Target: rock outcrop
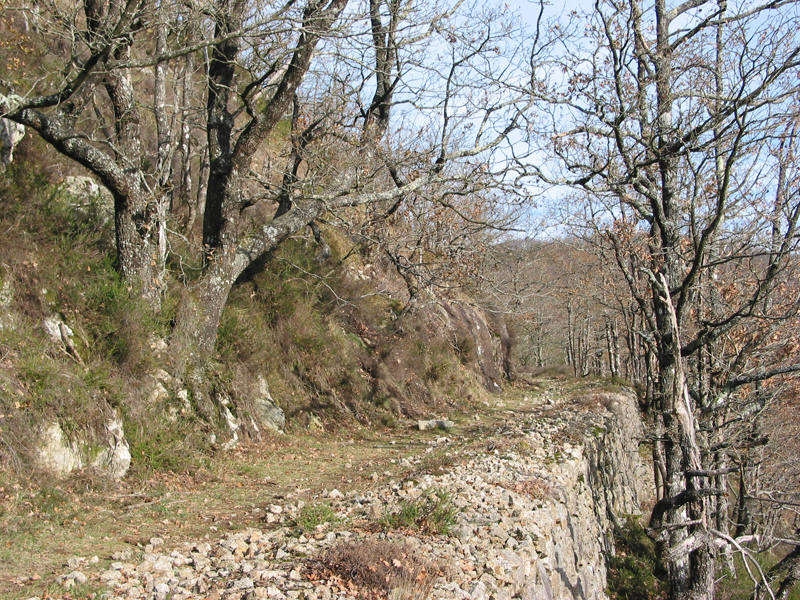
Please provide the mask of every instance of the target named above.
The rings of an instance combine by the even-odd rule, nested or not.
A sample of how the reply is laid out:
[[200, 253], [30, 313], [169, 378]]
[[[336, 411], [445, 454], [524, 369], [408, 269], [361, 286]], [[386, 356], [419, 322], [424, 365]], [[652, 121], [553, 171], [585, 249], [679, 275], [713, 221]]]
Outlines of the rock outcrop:
[[[366, 492], [328, 492], [316, 501], [331, 505], [340, 519], [303, 532], [296, 519], [306, 502], [288, 497], [283, 505], [270, 505], [264, 519], [266, 529], [235, 532], [213, 542], [200, 541], [169, 551], [162, 549], [163, 540], [151, 540], [138, 560], [131, 555], [114, 554], [110, 568], [90, 577], [109, 587], [108, 597], [122, 599], [180, 600], [198, 597], [235, 600], [249, 600], [261, 598], [323, 600], [360, 597], [342, 576], [330, 578], [318, 569], [320, 557], [338, 544], [362, 545], [371, 540], [404, 545], [436, 566], [438, 576], [427, 584], [424, 596], [410, 595], [408, 588], [388, 590], [388, 598], [425, 597], [440, 599], [506, 600], [605, 599], [606, 578], [605, 555], [613, 550], [612, 531], [614, 517], [639, 511], [640, 492], [650, 488], [637, 446], [643, 434], [633, 393], [593, 394], [566, 405], [545, 401], [523, 418], [519, 413], [486, 440], [486, 446], [472, 451], [465, 461], [443, 475], [423, 475]], [[376, 533], [376, 521], [400, 507], [432, 493], [450, 502], [459, 510], [449, 535], [426, 535], [405, 528]], [[444, 436], [431, 440], [429, 451], [447, 449], [453, 440]], [[424, 460], [425, 454], [404, 460], [411, 467]], [[71, 572], [63, 577], [66, 588], [77, 579]]]
[[5, 118], [0, 118], [0, 172], [4, 171], [7, 166], [13, 162], [13, 153], [15, 148], [23, 138], [26, 132], [25, 127]]
[[262, 376], [258, 376], [257, 381], [257, 394], [253, 401], [254, 416], [261, 427], [276, 432], [282, 432], [286, 424], [286, 419], [284, 411], [278, 406], [273, 399], [266, 379]]
[[85, 219], [92, 219], [98, 226], [113, 230], [114, 224], [114, 201], [112, 193], [104, 186], [96, 182], [93, 178], [86, 176], [67, 176], [58, 188], [64, 199], [74, 214]]
[[484, 387], [489, 391], [495, 393], [502, 391], [501, 383], [507, 375], [508, 334], [504, 323], [492, 323], [488, 312], [474, 305], [464, 302], [442, 301], [438, 306], [443, 322], [443, 330], [451, 332], [454, 344], [462, 355], [462, 360], [472, 365], [474, 370], [481, 375]]
[[114, 414], [106, 423], [99, 443], [78, 437], [69, 438], [64, 432], [60, 424], [56, 421], [43, 424], [35, 444], [34, 461], [37, 468], [48, 472], [57, 477], [64, 477], [76, 470], [89, 467], [99, 470], [112, 479], [121, 479], [127, 472], [130, 466], [131, 458], [130, 448], [125, 437], [121, 420]]

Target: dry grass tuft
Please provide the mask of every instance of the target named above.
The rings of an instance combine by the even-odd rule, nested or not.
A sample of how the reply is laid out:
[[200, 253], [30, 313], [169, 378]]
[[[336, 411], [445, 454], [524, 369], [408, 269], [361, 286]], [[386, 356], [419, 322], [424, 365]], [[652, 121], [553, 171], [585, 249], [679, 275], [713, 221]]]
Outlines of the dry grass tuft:
[[423, 600], [428, 598], [431, 591], [436, 570], [435, 566], [418, 551], [402, 543], [378, 540], [361, 540], [356, 542], [343, 542], [329, 549], [319, 562], [316, 575], [333, 580], [338, 580], [343, 586], [352, 589], [355, 585], [358, 589], [358, 597], [367, 600], [376, 600], [388, 598], [401, 598], [405, 600]]
[[526, 495], [535, 500], [545, 500], [554, 498], [556, 496], [555, 491], [551, 485], [543, 479], [536, 477], [530, 479], [519, 481], [508, 488], [517, 493]]

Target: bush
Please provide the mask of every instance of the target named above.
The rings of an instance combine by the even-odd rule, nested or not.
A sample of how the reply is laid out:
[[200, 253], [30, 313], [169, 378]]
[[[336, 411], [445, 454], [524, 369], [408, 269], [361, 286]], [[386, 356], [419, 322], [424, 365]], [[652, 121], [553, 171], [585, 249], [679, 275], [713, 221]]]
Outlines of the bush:
[[334, 575], [361, 588], [357, 597], [366, 599], [385, 598], [390, 591], [394, 596], [408, 600], [424, 600], [428, 598], [433, 584], [434, 570], [433, 565], [418, 552], [403, 544], [388, 541], [370, 540], [361, 540], [357, 542], [341, 543], [331, 548], [320, 561], [320, 569], [323, 576]]
[[661, 578], [663, 571], [656, 557], [655, 546], [648, 536], [645, 530], [635, 517], [627, 517], [623, 529], [615, 531], [615, 540], [616, 554], [608, 559], [608, 595], [611, 600], [659, 600], [667, 597], [665, 583]]
[[154, 471], [169, 471], [177, 473], [194, 473], [199, 467], [210, 467], [209, 457], [205, 453], [208, 449], [207, 442], [202, 433], [201, 424], [195, 420], [182, 418], [173, 423], [166, 422], [163, 418], [153, 417], [153, 421], [146, 430], [143, 424], [147, 419], [141, 416], [134, 421], [126, 421], [125, 428], [130, 446], [132, 470], [145, 476]]

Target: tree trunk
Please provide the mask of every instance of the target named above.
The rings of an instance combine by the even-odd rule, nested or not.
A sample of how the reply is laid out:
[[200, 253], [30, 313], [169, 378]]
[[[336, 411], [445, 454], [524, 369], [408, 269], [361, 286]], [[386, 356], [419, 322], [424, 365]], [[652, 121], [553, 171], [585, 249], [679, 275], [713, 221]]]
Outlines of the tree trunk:
[[171, 354], [175, 361], [172, 369], [177, 377], [182, 377], [188, 369], [202, 369], [214, 352], [220, 320], [231, 289], [238, 275], [229, 265], [223, 265], [208, 272], [193, 286], [185, 290], [180, 302], [170, 345]]
[[[652, 285], [660, 336], [657, 388], [659, 416], [663, 424], [664, 479], [665, 497], [661, 502], [669, 507], [652, 522], [659, 531], [659, 551], [667, 570], [671, 600], [713, 600], [715, 565], [714, 546], [712, 542], [709, 503], [708, 477], [700, 475], [705, 470], [702, 462], [693, 403], [688, 390], [681, 351], [680, 328], [670, 292], [669, 277], [662, 274], [660, 283], [656, 279]], [[663, 271], [670, 272], [668, 260]], [[654, 517], [659, 512], [654, 508]], [[669, 229], [661, 235], [669, 234]]]
[[686, 291], [681, 289], [683, 274], [681, 263], [678, 200], [678, 160], [672, 149], [676, 147], [673, 119], [674, 93], [672, 87], [673, 49], [670, 39], [671, 18], [665, 0], [655, 0], [656, 31], [656, 50], [654, 56], [657, 115], [656, 120], [656, 153], [660, 182], [659, 194], [651, 201], [654, 216], [650, 239], [652, 244], [651, 291], [657, 330], [658, 361], [657, 392], [659, 414], [664, 426], [665, 440], [663, 444], [666, 473], [665, 481], [666, 499], [670, 501], [683, 497], [689, 499], [667, 509], [660, 523], [660, 554], [667, 570], [671, 600], [712, 600], [714, 596], [714, 564], [706, 498], [703, 493], [708, 478], [687, 476], [687, 471], [703, 471], [698, 444], [693, 402], [688, 392], [680, 336], [683, 330], [683, 316], [678, 297], [674, 302], [671, 294]]
[[166, 206], [163, 199], [153, 197], [143, 190], [141, 186], [133, 183], [127, 196], [115, 192], [115, 224], [119, 271], [123, 278], [135, 286], [139, 286], [142, 297], [155, 309], [160, 308], [163, 291], [165, 287], [166, 253]]

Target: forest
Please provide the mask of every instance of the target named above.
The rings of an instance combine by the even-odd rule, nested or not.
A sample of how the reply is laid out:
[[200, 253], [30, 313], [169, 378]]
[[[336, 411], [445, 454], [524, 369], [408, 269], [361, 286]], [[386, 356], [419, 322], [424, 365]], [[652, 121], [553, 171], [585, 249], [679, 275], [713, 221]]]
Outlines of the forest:
[[[401, 346], [404, 324], [433, 337], [416, 318], [437, 305], [455, 321], [479, 306], [500, 338], [504, 359], [496, 373], [481, 364], [484, 385], [501, 386], [548, 368], [624, 380], [636, 387], [648, 423], [657, 497], [648, 524], [672, 599], [712, 599], [721, 574], [739, 560], [755, 598], [788, 598], [800, 575], [799, 257], [800, 181], [800, 4], [795, 0], [602, 0], [562, 7], [538, 1], [513, 6], [463, 0], [93, 0], [4, 0], [0, 6], [0, 113], [4, 122], [2, 280], [23, 281], [25, 314], [59, 311], [63, 359], [74, 363], [89, 396], [99, 390], [113, 408], [135, 413], [118, 389], [157, 370], [184, 396], [186, 430], [213, 430], [232, 412], [219, 390], [249, 382], [264, 364], [321, 397], [331, 382], [313, 380], [321, 343], [343, 348], [335, 385], [347, 396], [377, 398], [387, 415], [404, 412], [402, 397], [427, 395], [359, 358], [367, 349], [386, 348], [384, 359]], [[2, 411], [15, 414], [15, 390], [46, 392], [52, 384], [22, 349], [31, 336], [3, 324]], [[108, 213], [94, 204], [77, 222], [54, 189], [65, 180], [92, 182]], [[440, 343], [478, 365], [482, 351], [456, 326]], [[446, 368], [427, 349], [421, 362], [406, 351], [410, 372], [424, 370], [427, 382], [442, 382]], [[321, 301], [347, 324], [335, 331], [310, 313]], [[0, 452], [6, 464], [24, 464], [17, 442], [6, 434]], [[19, 437], [35, 411], [52, 410], [52, 398], [16, 416]], [[49, 283], [27, 251], [47, 247]], [[79, 283], [65, 268], [79, 266], [103, 285]], [[124, 363], [127, 384], [97, 376]], [[767, 568], [757, 559], [764, 551], [778, 558]], [[22, 223], [47, 235], [17, 234]], [[384, 382], [367, 391], [359, 378]], [[314, 336], [296, 333], [313, 322]], [[238, 366], [221, 369], [227, 355]]]

